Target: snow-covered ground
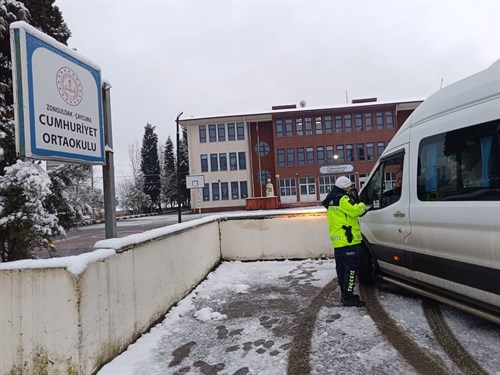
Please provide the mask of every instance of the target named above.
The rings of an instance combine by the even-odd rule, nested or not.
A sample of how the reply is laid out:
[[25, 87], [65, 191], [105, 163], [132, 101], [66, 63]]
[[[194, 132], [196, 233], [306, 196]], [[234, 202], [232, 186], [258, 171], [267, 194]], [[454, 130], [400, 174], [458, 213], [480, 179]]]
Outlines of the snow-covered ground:
[[[101, 369], [98, 375], [215, 374], [286, 374], [290, 353], [302, 333], [299, 326], [308, 322], [300, 319], [311, 312], [312, 299], [328, 287], [336, 276], [334, 259], [319, 260], [248, 262], [225, 262], [214, 271], [190, 294], [170, 310], [163, 321], [141, 337], [123, 353]], [[311, 336], [309, 354], [303, 353], [308, 360], [311, 374], [414, 374], [418, 373], [387, 340], [365, 308], [347, 308], [340, 305], [338, 289], [332, 289], [317, 312]], [[378, 292], [380, 303], [399, 329], [419, 347], [435, 356], [450, 373], [462, 373], [438, 343], [426, 319], [421, 298], [381, 288]], [[442, 315], [450, 329], [459, 340], [463, 348], [490, 374], [500, 374], [500, 327], [449, 307], [441, 307]]]

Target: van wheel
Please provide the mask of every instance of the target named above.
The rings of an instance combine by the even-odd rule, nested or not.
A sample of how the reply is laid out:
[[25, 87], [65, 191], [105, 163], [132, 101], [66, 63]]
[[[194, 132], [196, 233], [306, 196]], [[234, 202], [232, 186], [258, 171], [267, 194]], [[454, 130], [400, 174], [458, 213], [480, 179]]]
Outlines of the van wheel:
[[361, 244], [361, 250], [358, 257], [358, 279], [360, 284], [365, 285], [369, 285], [374, 283], [375, 279], [375, 271], [376, 267], [373, 261], [370, 253], [366, 245]]

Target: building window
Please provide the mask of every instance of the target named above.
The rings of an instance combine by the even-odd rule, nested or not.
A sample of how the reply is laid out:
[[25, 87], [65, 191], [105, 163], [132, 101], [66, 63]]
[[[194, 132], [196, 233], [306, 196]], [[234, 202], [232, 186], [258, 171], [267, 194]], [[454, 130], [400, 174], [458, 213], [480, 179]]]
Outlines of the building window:
[[215, 142], [217, 141], [216, 134], [216, 125], [214, 124], [212, 124], [208, 126], [209, 128], [209, 142]]
[[222, 182], [221, 185], [221, 196], [222, 200], [229, 200], [229, 186], [228, 182]]
[[357, 153], [357, 157], [359, 161], [364, 161], [365, 159], [365, 154], [364, 145], [363, 143], [359, 143], [356, 145]]
[[326, 116], [324, 117], [325, 127], [325, 134], [332, 134], [333, 131], [332, 126], [332, 117], [330, 116]]
[[347, 144], [346, 147], [346, 161], [354, 161], [354, 152], [353, 145], [351, 144]]
[[342, 145], [337, 145], [337, 148], [338, 162], [344, 162], [345, 160], [344, 150], [344, 146]]
[[262, 185], [266, 185], [267, 184], [267, 180], [271, 178], [271, 175], [269, 171], [265, 170], [262, 170], [256, 174], [256, 179], [258, 183]]
[[293, 135], [293, 130], [292, 121], [291, 119], [287, 119], [286, 121], [285, 119], [285, 133], [286, 137], [292, 137]]
[[246, 157], [245, 152], [238, 152], [238, 159], [239, 169], [241, 170], [245, 170], [246, 168]]
[[367, 181], [368, 179], [369, 174], [365, 173], [360, 173], [358, 176], [358, 177], [360, 188], [362, 188]]
[[255, 152], [256, 150], [257, 155], [261, 156], [265, 156], [269, 154], [270, 148], [268, 143], [264, 141], [260, 141], [255, 147]]
[[234, 201], [235, 200], [239, 199], [239, 185], [237, 181], [232, 181], [231, 184], [231, 197]]
[[355, 128], [356, 132], [360, 132], [363, 130], [362, 115], [361, 113], [356, 113], [355, 116]]
[[352, 115], [348, 114], [350, 115], [344, 115], [344, 126], [345, 132], [352, 132]]
[[235, 123], [229, 123], [227, 124], [228, 132], [228, 141], [234, 141], [236, 140], [236, 136]]
[[324, 146], [317, 146], [317, 162], [320, 166], [321, 165], [325, 164], [325, 157]]
[[240, 181], [240, 187], [241, 199], [244, 199], [248, 197], [248, 192], [247, 181]]
[[284, 133], [283, 122], [282, 120], [276, 120], [275, 127], [276, 125], [276, 135], [278, 138], [283, 137], [284, 137]]
[[303, 195], [315, 195], [316, 193], [316, 184], [315, 177], [304, 177], [299, 179], [300, 194]]
[[199, 128], [199, 142], [202, 143], [206, 143], [207, 139], [206, 138], [206, 125], [200, 125]]
[[296, 124], [296, 135], [301, 136], [303, 135], [303, 124], [302, 119], [297, 119], [295, 120]]
[[309, 165], [313, 165], [314, 163], [314, 147], [308, 147], [306, 148], [307, 164]]
[[326, 163], [329, 164], [333, 164], [335, 160], [334, 157], [334, 149], [333, 145], [328, 145], [330, 146], [326, 146]]
[[295, 149], [291, 148], [288, 148], [287, 151], [287, 166], [294, 166], [295, 164]]
[[377, 112], [376, 115], [376, 129], [379, 130], [383, 130], [384, 124], [383, 117], [383, 113], [381, 112]]
[[205, 183], [203, 189], [203, 201], [210, 201], [210, 197], [209, 184], [207, 183]]
[[313, 134], [312, 125], [312, 119], [310, 118], [305, 118], [305, 134], [307, 135], [311, 135]]
[[226, 140], [225, 131], [225, 124], [219, 124], [217, 125], [218, 133], [218, 142], [224, 142]]
[[328, 194], [331, 190], [335, 183], [335, 177], [332, 175], [328, 176], [320, 176], [319, 179], [319, 190], [320, 194]]
[[370, 131], [373, 129], [372, 117], [372, 113], [366, 113], [364, 114], [365, 126], [365, 130]]
[[243, 122], [239, 122], [236, 124], [237, 130], [237, 140], [245, 140], [244, 124]]
[[208, 172], [208, 158], [207, 154], [202, 154], [200, 155], [201, 163], [201, 172]]
[[315, 120], [315, 130], [316, 134], [323, 134], [323, 129], [322, 118], [320, 117], [316, 117]]
[[393, 116], [392, 112], [388, 111], [386, 113], [385, 111], [386, 128], [391, 129], [395, 128], [394, 127]]
[[279, 183], [280, 187], [280, 196], [296, 196], [296, 183], [295, 179], [291, 178], [289, 179], [280, 179]]
[[219, 156], [219, 162], [220, 170], [223, 171], [227, 171], [227, 154], [225, 153], [220, 153]]
[[278, 166], [281, 167], [285, 167], [285, 150], [283, 149], [278, 149], [277, 152]]
[[366, 147], [367, 160], [375, 160], [375, 156], [374, 145], [373, 143], [368, 143], [367, 142]]
[[381, 156], [385, 148], [385, 142], [381, 141], [383, 142], [378, 142], [377, 145], [377, 152], [379, 157]]
[[305, 149], [303, 148], [297, 148], [297, 155], [298, 165], [305, 165]]
[[211, 172], [219, 171], [218, 170], [218, 155], [216, 154], [210, 154]]
[[237, 156], [235, 152], [231, 152], [230, 154], [229, 152], [229, 156], [230, 170], [236, 170], [238, 169], [237, 164]]
[[342, 116], [340, 115], [336, 115], [335, 118], [335, 129], [336, 133], [342, 133]]
[[213, 201], [217, 201], [220, 200], [220, 187], [219, 183], [212, 183], [212, 199]]

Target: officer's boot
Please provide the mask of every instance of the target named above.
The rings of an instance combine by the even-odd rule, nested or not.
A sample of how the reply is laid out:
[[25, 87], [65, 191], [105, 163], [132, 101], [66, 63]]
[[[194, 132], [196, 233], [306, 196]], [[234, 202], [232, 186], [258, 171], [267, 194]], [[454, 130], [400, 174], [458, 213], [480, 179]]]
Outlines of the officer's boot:
[[366, 305], [366, 303], [364, 301], [360, 300], [359, 296], [355, 295], [354, 295], [351, 293], [345, 293], [347, 294], [343, 295], [342, 302], [344, 306], [349, 306], [362, 307]]

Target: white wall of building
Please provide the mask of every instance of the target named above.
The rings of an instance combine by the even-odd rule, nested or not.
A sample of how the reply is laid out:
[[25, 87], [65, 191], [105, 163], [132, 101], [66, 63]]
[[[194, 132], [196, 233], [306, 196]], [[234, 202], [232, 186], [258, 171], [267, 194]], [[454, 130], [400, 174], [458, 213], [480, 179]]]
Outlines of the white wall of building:
[[[226, 116], [202, 119], [186, 120], [182, 121], [182, 125], [186, 128], [188, 139], [188, 147], [190, 175], [203, 175], [206, 183], [210, 184], [210, 194], [212, 199], [212, 183], [229, 182], [229, 200], [215, 200], [204, 201], [200, 196], [202, 192], [191, 191], [191, 202], [194, 202], [193, 207], [197, 209], [203, 209], [231, 207], [245, 207], [246, 203], [245, 199], [232, 199], [230, 182], [235, 181], [239, 182], [247, 181], [248, 197], [253, 197], [252, 185], [253, 177], [251, 174], [252, 169], [250, 143], [251, 145], [248, 122], [270, 120], [270, 115], [252, 115], [250, 116]], [[210, 159], [210, 154], [218, 154], [222, 153], [226, 153], [228, 158], [228, 170], [224, 171], [211, 172]], [[238, 123], [240, 122], [244, 124], [245, 134], [245, 139], [241, 140], [227, 141], [227, 123]], [[210, 124], [226, 124], [226, 141], [222, 142], [210, 142], [208, 128]], [[245, 152], [246, 160], [246, 169], [242, 170], [230, 170], [229, 163], [229, 152]], [[199, 134], [199, 125], [207, 125], [207, 143], [200, 143]], [[209, 168], [208, 172], [201, 172], [201, 164], [200, 155], [205, 153], [208, 157]]]

